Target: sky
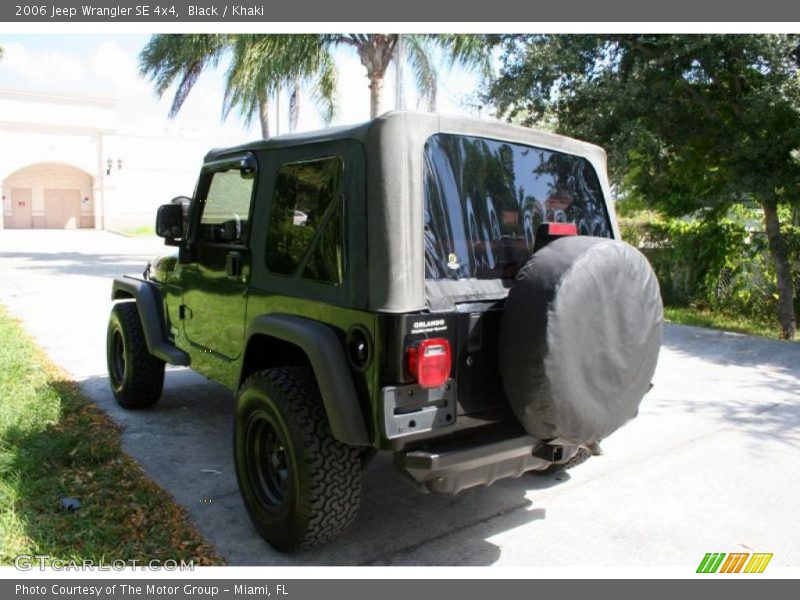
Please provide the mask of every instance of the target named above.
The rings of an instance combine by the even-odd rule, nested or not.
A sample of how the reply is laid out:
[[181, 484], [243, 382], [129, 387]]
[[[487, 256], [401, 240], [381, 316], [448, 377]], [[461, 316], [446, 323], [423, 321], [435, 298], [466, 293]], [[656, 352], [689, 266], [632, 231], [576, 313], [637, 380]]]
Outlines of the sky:
[[[141, 34], [91, 35], [70, 34], [60, 35], [3, 35], [0, 40], [5, 55], [0, 61], [0, 88], [7, 88], [70, 95], [108, 97], [118, 99], [117, 120], [121, 131], [154, 132], [168, 130], [203, 138], [218, 137], [248, 139], [261, 137], [257, 122], [246, 129], [236, 114], [232, 114], [225, 123], [221, 119], [225, 63], [203, 75], [193, 89], [179, 115], [174, 119], [167, 119], [172, 90], [161, 99], [156, 97], [151, 83], [139, 75], [137, 56], [150, 37]], [[339, 73], [338, 90], [338, 112], [333, 125], [357, 123], [369, 119], [369, 99], [368, 80], [356, 54], [348, 48], [336, 50], [335, 57]], [[478, 90], [478, 76], [457, 68], [450, 72], [440, 67], [437, 111], [454, 114], [475, 114], [465, 101]], [[301, 93], [301, 108], [298, 130], [304, 131], [324, 127], [309, 94]], [[384, 107], [389, 110], [395, 106], [395, 73], [390, 67], [384, 90]], [[407, 109], [415, 109], [417, 100], [408, 70], [404, 71], [404, 102]], [[288, 94], [282, 94], [280, 113], [280, 133], [288, 133]], [[277, 132], [275, 106], [270, 117], [272, 132]]]

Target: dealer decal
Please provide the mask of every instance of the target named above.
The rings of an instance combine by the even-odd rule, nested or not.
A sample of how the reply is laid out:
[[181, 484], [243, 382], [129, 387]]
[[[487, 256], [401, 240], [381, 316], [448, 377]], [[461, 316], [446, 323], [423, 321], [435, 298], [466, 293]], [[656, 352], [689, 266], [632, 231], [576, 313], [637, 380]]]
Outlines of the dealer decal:
[[413, 333], [425, 333], [445, 331], [448, 329], [444, 319], [432, 319], [430, 320], [414, 322], [412, 326]]
[[696, 571], [698, 573], [763, 573], [773, 556], [773, 553], [706, 553]]

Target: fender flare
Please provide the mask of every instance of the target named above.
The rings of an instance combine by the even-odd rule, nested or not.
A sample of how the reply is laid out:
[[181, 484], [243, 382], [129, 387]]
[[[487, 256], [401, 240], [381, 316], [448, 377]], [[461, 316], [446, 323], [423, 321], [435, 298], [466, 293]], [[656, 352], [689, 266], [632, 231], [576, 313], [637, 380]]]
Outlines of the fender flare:
[[169, 342], [165, 333], [164, 322], [161, 310], [163, 306], [160, 289], [153, 283], [127, 276], [114, 278], [112, 286], [111, 300], [135, 299], [148, 351], [152, 355], [170, 364], [182, 366], [187, 366], [191, 363], [188, 354], [177, 348]]
[[258, 316], [249, 324], [246, 335], [246, 348], [252, 336], [261, 334], [280, 339], [293, 344], [300, 348], [308, 358], [316, 378], [333, 436], [341, 442], [353, 446], [370, 446], [370, 439], [341, 342], [331, 328], [322, 323], [301, 317], [279, 314]]

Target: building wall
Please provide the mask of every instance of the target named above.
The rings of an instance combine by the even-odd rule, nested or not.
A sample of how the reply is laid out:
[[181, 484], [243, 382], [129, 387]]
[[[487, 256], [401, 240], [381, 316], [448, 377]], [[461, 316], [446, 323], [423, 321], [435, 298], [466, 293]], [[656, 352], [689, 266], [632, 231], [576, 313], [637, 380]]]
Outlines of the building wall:
[[204, 155], [210, 148], [238, 144], [244, 140], [232, 138], [211, 138], [169, 129], [166, 121], [163, 129], [149, 132], [131, 131], [117, 121], [115, 99], [73, 97], [0, 89], [0, 185], [3, 197], [3, 217], [0, 221], [0, 230], [11, 215], [11, 187], [30, 187], [33, 191], [34, 228], [44, 219], [44, 188], [81, 189], [81, 226], [120, 230], [153, 225], [157, 207], [179, 195], [192, 195]]
[[105, 136], [103, 142], [105, 155], [113, 161], [110, 175], [103, 172], [106, 222], [104, 227], [112, 229], [123, 229], [145, 225], [152, 226], [158, 206], [167, 203], [176, 196], [183, 195], [191, 196], [206, 152], [214, 145], [212, 141], [165, 135], [142, 135], [121, 133]]
[[30, 166], [45, 163], [56, 163], [70, 165], [96, 178], [98, 170], [98, 133], [89, 131], [64, 131], [33, 128], [12, 127], [0, 123], [0, 182], [16, 172]]
[[80, 228], [95, 228], [93, 177], [88, 174], [72, 166], [58, 163], [42, 163], [24, 168], [5, 178], [2, 185], [3, 209], [4, 221], [9, 221], [12, 216], [12, 188], [31, 189], [33, 228], [45, 228], [45, 189], [56, 189], [79, 190], [81, 201]]
[[116, 99], [110, 98], [78, 97], [10, 89], [0, 89], [0, 120], [7, 123], [44, 129], [63, 128], [102, 130], [108, 131], [116, 128]]

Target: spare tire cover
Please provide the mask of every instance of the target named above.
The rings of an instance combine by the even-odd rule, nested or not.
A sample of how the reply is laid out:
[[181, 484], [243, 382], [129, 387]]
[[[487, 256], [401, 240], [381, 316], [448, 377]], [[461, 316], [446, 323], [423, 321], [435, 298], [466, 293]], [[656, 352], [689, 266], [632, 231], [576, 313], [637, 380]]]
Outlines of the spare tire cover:
[[640, 402], [649, 389], [655, 369], [662, 338], [663, 309], [658, 282], [646, 258], [629, 244], [604, 238], [578, 236], [559, 238], [538, 251], [520, 270], [509, 292], [500, 327], [498, 355], [503, 386], [512, 409], [527, 432], [541, 440], [555, 440], [586, 445], [602, 440], [636, 415]]

